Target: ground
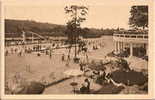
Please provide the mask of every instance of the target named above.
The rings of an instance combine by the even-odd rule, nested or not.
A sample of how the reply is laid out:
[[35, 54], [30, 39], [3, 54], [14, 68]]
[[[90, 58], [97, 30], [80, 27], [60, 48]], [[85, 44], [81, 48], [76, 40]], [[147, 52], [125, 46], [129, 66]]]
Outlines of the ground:
[[[50, 57], [48, 55], [42, 54], [38, 57], [36, 53], [28, 54], [25, 55], [20, 57], [16, 54], [9, 55], [5, 57], [5, 72], [6, 80], [9, 80], [14, 74], [19, 73], [23, 77], [26, 79], [31, 80], [41, 81], [48, 80], [48, 82], [53, 82], [55, 81], [63, 78], [67, 76], [63, 73], [67, 70], [71, 69], [75, 69], [79, 70], [79, 65], [72, 62], [68, 65], [70, 66], [66, 66], [66, 62], [62, 62], [61, 59], [62, 53], [66, 53], [65, 49], [58, 49], [60, 50], [55, 50], [52, 55], [51, 60]], [[81, 77], [76, 77], [65, 80], [57, 84], [47, 87], [43, 93], [44, 94], [69, 94], [73, 93], [73, 88], [70, 84], [71, 82], [76, 81], [78, 84], [78, 89], [81, 85], [81, 83], [83, 83], [85, 77], [83, 76]], [[103, 39], [104, 47], [93, 51], [88, 53], [90, 59], [102, 59], [110, 52], [114, 50], [114, 45], [113, 41], [112, 36], [105, 36], [107, 37], [103, 37]], [[97, 90], [101, 88], [101, 86], [92, 82], [91, 87], [92, 89]], [[30, 71], [29, 69], [26, 69], [30, 67]]]

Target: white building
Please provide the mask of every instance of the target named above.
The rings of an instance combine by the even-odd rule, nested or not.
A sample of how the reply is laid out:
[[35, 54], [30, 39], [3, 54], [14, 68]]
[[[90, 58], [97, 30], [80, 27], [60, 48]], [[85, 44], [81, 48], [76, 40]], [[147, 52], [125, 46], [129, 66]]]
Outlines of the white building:
[[114, 51], [116, 51], [113, 53], [117, 54], [123, 51], [127, 48], [129, 48], [130, 54], [130, 56], [133, 56], [134, 52], [134, 48], [143, 47], [145, 49], [145, 53], [147, 53], [144, 55], [148, 55], [148, 31], [126, 31], [127, 32], [123, 31], [121, 32], [120, 31], [116, 32], [113, 36], [113, 39], [115, 43], [115, 49]]

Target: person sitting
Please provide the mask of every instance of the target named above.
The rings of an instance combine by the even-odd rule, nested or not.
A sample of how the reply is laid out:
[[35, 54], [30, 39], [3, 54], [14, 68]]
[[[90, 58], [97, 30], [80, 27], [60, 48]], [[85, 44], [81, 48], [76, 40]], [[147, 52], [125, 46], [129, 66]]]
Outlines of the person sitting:
[[100, 77], [104, 80], [105, 80], [106, 75], [105, 71], [101, 71], [100, 73]]
[[80, 89], [80, 93], [84, 94], [87, 93], [87, 88], [84, 83], [83, 85], [82, 83], [82, 87]]
[[89, 93], [90, 91], [90, 81], [87, 79], [85, 79], [85, 82], [87, 83], [87, 87]]
[[87, 94], [90, 92], [90, 82], [87, 78], [83, 81], [85, 82], [83, 83], [81, 88], [80, 89], [80, 93]]
[[100, 75], [100, 72], [95, 70], [92, 72], [96, 75]]
[[112, 81], [110, 81], [111, 77], [111, 73], [108, 73], [105, 77], [105, 78], [108, 84], [109, 83]]

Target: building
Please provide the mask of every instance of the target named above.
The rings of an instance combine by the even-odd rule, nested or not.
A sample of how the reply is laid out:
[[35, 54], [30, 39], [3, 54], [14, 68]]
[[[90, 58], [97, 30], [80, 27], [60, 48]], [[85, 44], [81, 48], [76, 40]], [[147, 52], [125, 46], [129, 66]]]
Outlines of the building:
[[133, 31], [127, 30], [129, 31], [116, 31], [114, 35], [113, 34], [113, 39], [115, 44], [115, 48], [114, 53], [117, 54], [121, 53], [123, 51], [127, 50], [129, 51], [129, 55], [132, 56], [134, 56], [138, 54], [139, 52], [140, 54], [142, 50], [145, 52], [142, 52], [146, 54], [143, 54], [147, 56], [148, 54], [148, 33], [147, 29], [146, 31], [142, 30], [144, 31], [141, 30], [137, 31], [133, 30], [135, 31], [131, 30]]

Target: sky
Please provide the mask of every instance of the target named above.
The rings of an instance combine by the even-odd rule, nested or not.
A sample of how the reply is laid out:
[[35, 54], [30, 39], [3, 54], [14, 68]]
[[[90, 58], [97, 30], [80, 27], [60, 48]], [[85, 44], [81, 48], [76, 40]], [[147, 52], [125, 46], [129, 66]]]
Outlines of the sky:
[[81, 23], [82, 27], [96, 28], [104, 28], [102, 29], [109, 28], [123, 28], [128, 29], [129, 27], [128, 23], [130, 15], [130, 10], [132, 5], [134, 5], [135, 1], [134, 3], [132, 2], [127, 3], [121, 0], [117, 0], [122, 2], [115, 2], [115, 4], [113, 0], [106, 1], [104, 0], [96, 0], [96, 2], [93, 0], [68, 0], [69, 1], [63, 0], [50, 1], [44, 0], [37, 0], [37, 2], [34, 0], [22, 0], [22, 3], [21, 0], [7, 0], [9, 1], [5, 2], [4, 10], [4, 14], [6, 19], [11, 19], [30, 20], [34, 20], [40, 22], [46, 22], [56, 24], [60, 24], [65, 25], [68, 19], [64, 11], [64, 7], [67, 5], [75, 4], [78, 5], [84, 5], [88, 7], [89, 9], [88, 15], [86, 17], [87, 20], [83, 23], [82, 24]]

